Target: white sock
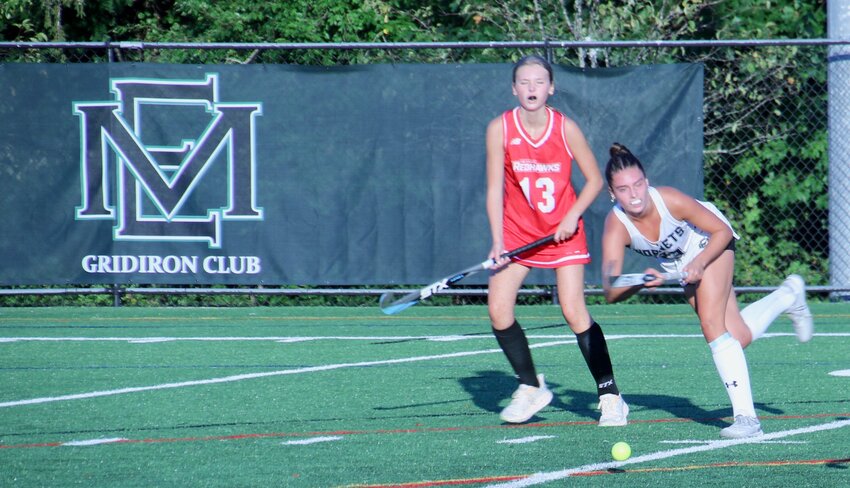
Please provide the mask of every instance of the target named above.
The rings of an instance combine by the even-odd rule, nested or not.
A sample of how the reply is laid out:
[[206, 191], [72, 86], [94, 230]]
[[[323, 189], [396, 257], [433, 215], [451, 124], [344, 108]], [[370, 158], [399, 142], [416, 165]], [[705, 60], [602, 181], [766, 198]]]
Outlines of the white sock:
[[742, 345], [727, 332], [710, 343], [713, 359], [720, 377], [724, 384], [732, 405], [734, 416], [741, 415], [756, 417], [753, 401], [747, 364]]
[[795, 295], [789, 288], [781, 286], [779, 288], [766, 296], [744, 308], [741, 313], [745, 323], [751, 332], [753, 341], [761, 337], [771, 324], [779, 315], [787, 310], [795, 302]]

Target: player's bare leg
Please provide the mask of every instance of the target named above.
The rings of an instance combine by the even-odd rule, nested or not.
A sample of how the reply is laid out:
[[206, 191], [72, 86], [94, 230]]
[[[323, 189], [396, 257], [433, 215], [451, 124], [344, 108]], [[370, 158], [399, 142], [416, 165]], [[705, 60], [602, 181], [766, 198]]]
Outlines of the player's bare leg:
[[499, 414], [503, 421], [514, 423], [521, 423], [528, 420], [551, 402], [553, 395], [546, 386], [544, 376], [537, 374], [527, 339], [521, 326], [516, 320], [514, 310], [519, 289], [529, 272], [528, 268], [515, 263], [511, 263], [491, 274], [488, 292], [488, 308], [494, 335], [507, 358], [519, 382], [519, 386], [512, 396], [511, 403]]
[[621, 396], [614, 378], [613, 368], [602, 328], [591, 317], [586, 306], [584, 294], [584, 265], [573, 265], [556, 269], [558, 294], [562, 312], [571, 330], [576, 334], [577, 342], [589, 369], [597, 385], [597, 392], [600, 399], [599, 408], [601, 412], [599, 426], [627, 426], [628, 406]]
[[707, 267], [702, 279], [698, 284], [686, 286], [685, 291], [689, 301], [697, 313], [704, 336], [710, 347], [715, 365], [732, 404], [734, 424], [721, 430], [721, 437], [732, 438], [749, 437], [763, 435], [754, 407], [747, 364], [741, 342], [728, 330], [725, 321], [727, 308], [732, 287], [732, 277], [734, 266], [734, 252], [726, 251]]

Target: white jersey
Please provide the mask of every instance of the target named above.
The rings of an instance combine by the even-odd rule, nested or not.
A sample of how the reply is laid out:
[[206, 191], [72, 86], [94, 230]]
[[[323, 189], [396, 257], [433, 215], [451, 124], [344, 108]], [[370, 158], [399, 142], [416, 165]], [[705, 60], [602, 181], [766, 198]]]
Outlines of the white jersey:
[[[707, 246], [710, 234], [687, 222], [676, 219], [670, 213], [659, 192], [653, 187], [649, 187], [648, 192], [660, 214], [661, 221], [658, 241], [651, 241], [641, 234], [622, 209], [618, 203], [614, 206], [613, 211], [626, 228], [631, 240], [630, 248], [642, 255], [656, 258], [666, 272], [679, 272], [689, 263]], [[723, 221], [731, 229], [731, 225], [722, 213], [712, 203], [696, 200]], [[739, 239], [738, 235], [733, 231], [734, 239]]]

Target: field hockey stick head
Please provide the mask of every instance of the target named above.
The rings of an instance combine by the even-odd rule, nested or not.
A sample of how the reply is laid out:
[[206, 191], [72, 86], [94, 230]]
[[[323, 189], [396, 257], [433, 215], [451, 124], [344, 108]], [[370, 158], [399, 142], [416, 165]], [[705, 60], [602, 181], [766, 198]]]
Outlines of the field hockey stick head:
[[403, 294], [390, 292], [382, 294], [379, 301], [379, 305], [383, 313], [387, 315], [395, 314], [404, 310], [416, 304], [417, 300], [411, 300], [407, 301], [403, 300], [404, 296]]
[[640, 285], [643, 285], [651, 275], [633, 273], [631, 274], [626, 274], [610, 277], [610, 285], [612, 288], [629, 287]]

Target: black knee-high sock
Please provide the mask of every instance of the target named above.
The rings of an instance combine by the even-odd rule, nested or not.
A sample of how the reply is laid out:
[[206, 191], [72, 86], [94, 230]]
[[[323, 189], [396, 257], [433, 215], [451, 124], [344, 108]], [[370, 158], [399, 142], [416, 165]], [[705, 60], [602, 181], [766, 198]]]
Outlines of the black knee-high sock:
[[592, 375], [596, 382], [599, 395], [606, 394], [619, 394], [614, 377], [613, 370], [605, 338], [602, 330], [598, 323], [593, 321], [591, 327], [587, 330], [576, 335], [578, 344]]
[[504, 330], [500, 330], [492, 329], [498, 343], [506, 356], [521, 384], [525, 384], [536, 387], [540, 386], [536, 376], [536, 372], [528, 342], [523, 330], [516, 320], [510, 327]]

